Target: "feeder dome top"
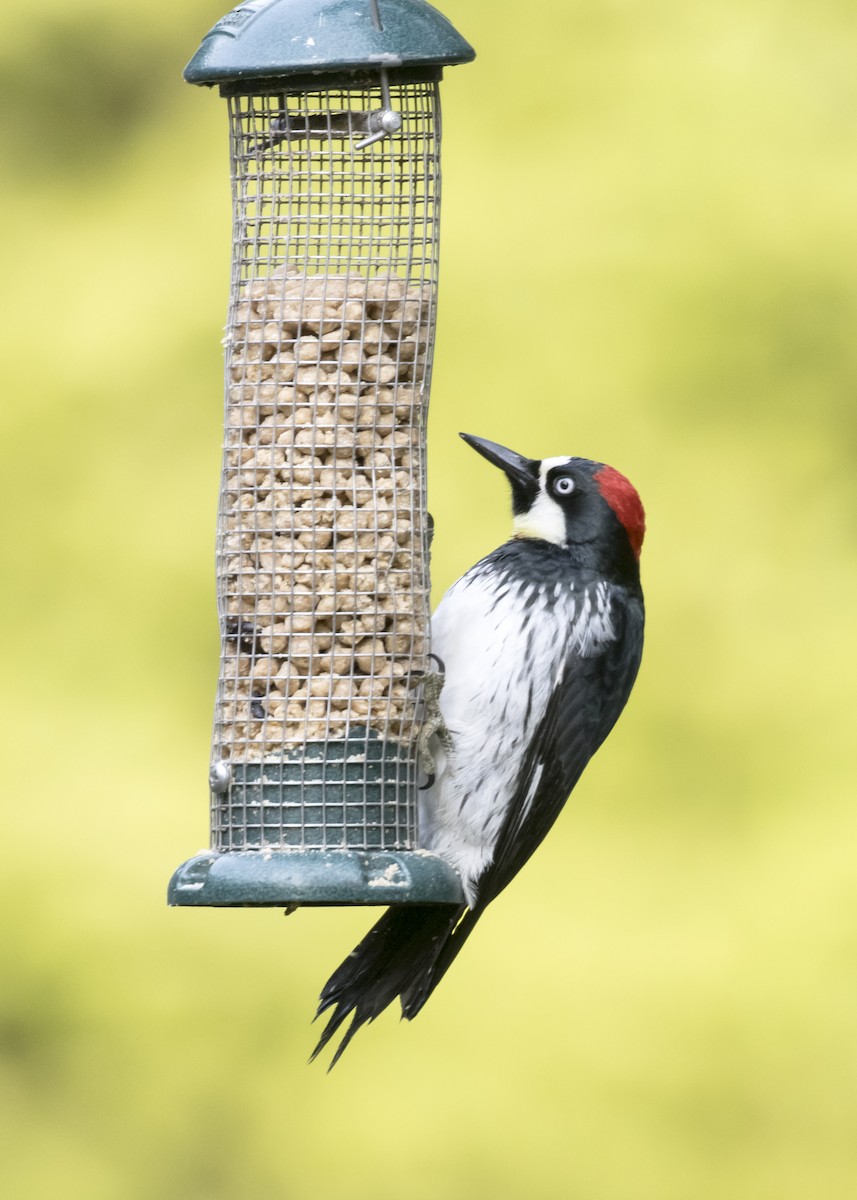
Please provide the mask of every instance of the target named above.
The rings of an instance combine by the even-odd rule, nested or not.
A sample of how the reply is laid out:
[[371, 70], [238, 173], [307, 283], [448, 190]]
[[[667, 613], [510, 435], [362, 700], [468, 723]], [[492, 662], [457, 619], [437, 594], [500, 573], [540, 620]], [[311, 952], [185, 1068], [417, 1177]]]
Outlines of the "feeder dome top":
[[424, 0], [322, 0], [246, 0], [218, 21], [205, 37], [184, 71], [185, 81], [196, 84], [228, 84], [243, 80], [314, 76], [376, 68], [439, 67], [472, 61], [476, 52], [443, 15]]

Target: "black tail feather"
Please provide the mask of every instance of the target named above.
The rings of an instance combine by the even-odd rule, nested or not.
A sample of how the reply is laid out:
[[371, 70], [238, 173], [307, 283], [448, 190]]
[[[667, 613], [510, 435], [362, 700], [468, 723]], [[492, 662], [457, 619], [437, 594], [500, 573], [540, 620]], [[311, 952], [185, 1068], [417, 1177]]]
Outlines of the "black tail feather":
[[463, 913], [439, 948], [429, 974], [415, 978], [413, 982], [401, 995], [403, 1017], [409, 1020], [417, 1015], [440, 982], [458, 954], [483, 911], [482, 907], [475, 909], [461, 908], [458, 913]]
[[[466, 910], [464, 905], [419, 905], [390, 908], [337, 969], [322, 989], [317, 1015], [334, 1009], [311, 1057], [310, 1062], [325, 1048], [350, 1014], [354, 1014], [328, 1069], [333, 1067], [359, 1028], [377, 1017], [397, 996], [401, 997], [403, 1016], [410, 1020], [420, 1010], [454, 958], [478, 914], [470, 913], [461, 921]], [[459, 921], [464, 935], [456, 936]]]

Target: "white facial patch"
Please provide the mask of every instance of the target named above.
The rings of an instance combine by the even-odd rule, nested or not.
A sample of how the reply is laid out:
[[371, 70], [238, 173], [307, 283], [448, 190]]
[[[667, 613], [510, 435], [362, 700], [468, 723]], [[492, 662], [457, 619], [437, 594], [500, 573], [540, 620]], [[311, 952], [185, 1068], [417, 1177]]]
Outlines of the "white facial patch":
[[557, 466], [567, 465], [573, 460], [567, 456], [546, 459], [541, 462], [539, 476], [539, 493], [534, 503], [527, 512], [514, 517], [513, 526], [515, 533], [520, 536], [543, 539], [558, 545], [564, 545], [566, 541], [566, 530], [565, 513], [557, 501], [547, 493], [547, 473]]

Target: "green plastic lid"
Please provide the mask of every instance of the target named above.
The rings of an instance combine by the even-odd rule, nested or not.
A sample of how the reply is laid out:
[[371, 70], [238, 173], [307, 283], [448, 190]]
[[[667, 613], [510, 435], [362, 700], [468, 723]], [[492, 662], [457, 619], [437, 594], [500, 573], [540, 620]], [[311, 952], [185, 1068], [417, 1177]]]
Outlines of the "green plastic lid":
[[442, 14], [423, 0], [247, 0], [222, 18], [208, 33], [183, 73], [187, 82], [207, 85], [237, 81], [337, 73], [383, 67], [390, 68], [451, 65], [471, 61], [476, 53]]

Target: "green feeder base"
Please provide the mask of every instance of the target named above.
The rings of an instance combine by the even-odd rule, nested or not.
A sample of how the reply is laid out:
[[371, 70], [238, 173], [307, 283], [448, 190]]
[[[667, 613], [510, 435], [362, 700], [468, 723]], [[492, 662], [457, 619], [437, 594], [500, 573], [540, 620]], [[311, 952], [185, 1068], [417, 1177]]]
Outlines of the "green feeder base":
[[441, 904], [463, 903], [460, 877], [450, 864], [428, 851], [294, 850], [258, 850], [199, 853], [177, 869], [169, 884], [167, 901], [170, 906], [256, 906], [285, 907], [339, 905]]

